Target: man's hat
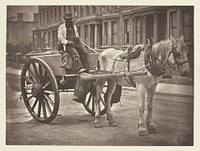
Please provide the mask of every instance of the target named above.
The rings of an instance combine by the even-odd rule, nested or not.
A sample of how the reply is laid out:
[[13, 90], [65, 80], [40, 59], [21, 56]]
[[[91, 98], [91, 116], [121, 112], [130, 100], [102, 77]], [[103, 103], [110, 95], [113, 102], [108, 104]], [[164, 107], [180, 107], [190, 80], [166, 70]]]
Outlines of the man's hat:
[[63, 15], [64, 20], [65, 19], [72, 19], [73, 17], [72, 18], [72, 13], [71, 12], [67, 12], [64, 17]]

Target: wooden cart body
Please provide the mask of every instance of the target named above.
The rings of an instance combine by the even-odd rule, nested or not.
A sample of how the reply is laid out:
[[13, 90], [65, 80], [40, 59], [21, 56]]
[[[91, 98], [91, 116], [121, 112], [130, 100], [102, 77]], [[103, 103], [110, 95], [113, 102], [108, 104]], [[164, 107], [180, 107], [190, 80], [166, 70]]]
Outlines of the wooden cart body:
[[[59, 67], [62, 63], [61, 59], [61, 55], [57, 53], [51, 54], [53, 53], [36, 53], [32, 54], [27, 54], [28, 61], [24, 66], [22, 70], [21, 79], [21, 90], [23, 99], [26, 106], [31, 115], [35, 118], [38, 122], [47, 123], [51, 122], [56, 116], [58, 112], [60, 102], [60, 98], [59, 93], [62, 92], [73, 92], [76, 80], [78, 74], [72, 73], [65, 70]], [[83, 105], [88, 112], [92, 115], [94, 115], [94, 102], [95, 88], [92, 88], [93, 91], [88, 92], [86, 99]], [[90, 69], [95, 70], [99, 54], [95, 53], [90, 53], [89, 57]], [[106, 112], [104, 100], [104, 96], [106, 93], [106, 88], [102, 95], [102, 104], [101, 115], [105, 114]], [[120, 97], [122, 93], [115, 92]], [[53, 95], [53, 98], [50, 98], [50, 95]]]

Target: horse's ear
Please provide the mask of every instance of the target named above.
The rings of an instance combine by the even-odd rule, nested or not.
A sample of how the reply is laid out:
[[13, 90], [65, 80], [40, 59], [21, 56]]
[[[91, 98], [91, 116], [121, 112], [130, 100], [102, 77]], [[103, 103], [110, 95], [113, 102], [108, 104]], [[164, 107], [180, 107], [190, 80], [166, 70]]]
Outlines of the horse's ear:
[[182, 34], [179, 38], [179, 40], [184, 41], [184, 36]]

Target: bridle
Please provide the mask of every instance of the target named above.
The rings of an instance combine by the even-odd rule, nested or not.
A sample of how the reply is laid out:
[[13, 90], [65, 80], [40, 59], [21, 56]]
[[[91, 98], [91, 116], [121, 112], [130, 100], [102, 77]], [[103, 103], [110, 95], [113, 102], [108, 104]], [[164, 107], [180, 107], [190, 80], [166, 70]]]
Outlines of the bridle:
[[171, 53], [173, 54], [174, 60], [176, 65], [180, 66], [186, 63], [188, 63], [188, 61], [184, 61], [180, 62], [176, 59], [181, 55], [179, 54], [181, 53], [177, 52], [177, 48], [178, 46], [177, 45], [173, 45], [171, 49]]
[[[165, 70], [166, 65], [169, 65], [169, 68], [173, 69], [174, 71], [175, 69], [168, 61], [170, 55], [172, 54], [176, 65], [179, 66], [184, 65], [182, 64], [188, 63], [188, 61], [184, 61], [180, 62], [176, 59], [180, 56], [180, 54], [177, 50], [178, 46], [177, 45], [173, 45], [166, 58], [164, 61], [160, 60], [154, 53], [152, 50], [152, 45], [150, 45], [147, 50], [145, 54], [144, 61], [145, 59], [145, 65], [148, 71], [152, 74], [157, 76], [161, 76], [161, 75], [165, 74], [166, 68]], [[161, 65], [157, 65], [157, 61], [160, 62]]]

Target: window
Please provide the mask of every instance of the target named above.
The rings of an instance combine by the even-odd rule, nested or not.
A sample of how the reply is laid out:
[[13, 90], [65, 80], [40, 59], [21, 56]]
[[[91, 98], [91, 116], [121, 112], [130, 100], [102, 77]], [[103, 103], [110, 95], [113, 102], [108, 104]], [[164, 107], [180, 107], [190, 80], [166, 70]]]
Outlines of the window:
[[43, 25], [45, 25], [45, 18], [46, 20], [45, 15], [45, 11], [43, 11], [42, 15], [43, 13], [42, 21], [43, 19]]
[[184, 10], [183, 13], [183, 29], [184, 41], [190, 42], [191, 40], [192, 42], [193, 36], [193, 26], [192, 28], [193, 24], [193, 18], [192, 11], [190, 10]]
[[125, 19], [124, 22], [124, 44], [129, 44], [129, 19]]
[[100, 13], [103, 13], [104, 10], [104, 6], [100, 6]]
[[83, 17], [83, 6], [81, 6], [80, 9], [80, 17]]
[[58, 8], [59, 14], [58, 18], [59, 16], [59, 20], [60, 20], [62, 16], [61, 11], [61, 6], [59, 6]]
[[68, 6], [68, 11], [71, 12], [71, 6]]
[[143, 33], [143, 29], [142, 31], [143, 27], [143, 24], [142, 19], [144, 18], [140, 17], [136, 17], [136, 28], [135, 26], [136, 30], [136, 43], [138, 44], [143, 42], [143, 35], [142, 37]]
[[66, 6], [64, 6], [63, 10], [64, 8], [64, 15], [65, 15], [67, 11], [66, 10]]
[[56, 22], [57, 18], [57, 8], [54, 8], [54, 22]]
[[50, 31], [48, 31], [48, 39], [47, 44], [49, 48], [50, 46]]
[[104, 45], [108, 45], [108, 22], [105, 22], [104, 25]]
[[86, 16], [89, 16], [89, 6], [86, 6]]
[[107, 11], [111, 11], [111, 6], [107, 6]]
[[51, 24], [53, 21], [53, 9], [51, 9]]
[[89, 39], [88, 40], [89, 36], [88, 38], [88, 25], [85, 25], [84, 28], [84, 33], [85, 37], [84, 38], [87, 43]]
[[117, 21], [112, 21], [111, 24], [112, 38], [111, 36], [112, 39], [111, 44], [113, 45], [117, 45], [118, 44], [118, 40], [117, 33], [118, 32]]
[[77, 17], [77, 6], [74, 6], [74, 16]]
[[96, 6], [92, 6], [92, 13], [93, 15], [96, 14]]
[[46, 24], [49, 24], [49, 11], [47, 9], [46, 14]]
[[169, 17], [170, 23], [170, 34], [175, 37], [178, 37], [177, 20], [177, 11], [172, 11], [174, 12], [170, 12], [169, 16], [170, 15]]
[[40, 26], [42, 26], [42, 13], [40, 11], [39, 18], [40, 22]]
[[119, 6], [112, 6], [112, 10], [114, 11], [119, 10]]

